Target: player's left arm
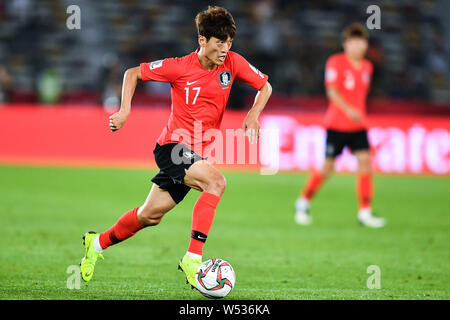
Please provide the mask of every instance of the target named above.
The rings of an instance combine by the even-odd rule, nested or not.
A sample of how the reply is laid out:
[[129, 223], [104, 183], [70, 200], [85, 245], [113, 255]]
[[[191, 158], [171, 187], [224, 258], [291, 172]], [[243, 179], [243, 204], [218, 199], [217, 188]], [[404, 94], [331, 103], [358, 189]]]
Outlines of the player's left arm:
[[265, 107], [272, 93], [272, 87], [268, 81], [264, 85], [258, 92], [255, 98], [254, 103], [252, 107], [249, 111], [243, 123], [242, 127], [245, 133], [248, 137], [250, 143], [256, 143], [260, 135], [260, 125], [258, 120], [259, 116]]
[[264, 74], [252, 65], [242, 56], [234, 52], [230, 52], [230, 55], [233, 60], [234, 69], [236, 72], [236, 78], [237, 80], [247, 84], [258, 91], [252, 107], [245, 118], [242, 126], [244, 133], [248, 138], [250, 143], [256, 143], [260, 135], [260, 127], [258, 119], [260, 114], [265, 107], [268, 100], [272, 93], [272, 87], [268, 81], [268, 76]]
[[122, 87], [122, 93], [120, 110], [112, 115], [110, 117], [110, 131], [114, 132], [120, 129], [126, 122], [131, 111], [131, 103], [138, 81], [142, 79], [140, 68], [139, 66], [133, 68], [127, 69], [124, 75]]

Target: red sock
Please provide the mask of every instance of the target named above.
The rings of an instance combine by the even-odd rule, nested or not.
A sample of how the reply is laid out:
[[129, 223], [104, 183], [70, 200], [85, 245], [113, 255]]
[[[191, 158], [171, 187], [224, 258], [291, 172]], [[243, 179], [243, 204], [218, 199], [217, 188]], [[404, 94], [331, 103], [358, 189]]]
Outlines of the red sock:
[[373, 191], [372, 176], [369, 174], [360, 174], [357, 179], [356, 190], [358, 198], [359, 204], [359, 209], [370, 208], [371, 206], [371, 200], [373, 195]]
[[138, 208], [134, 208], [136, 209], [131, 210], [126, 213], [108, 230], [100, 234], [99, 241], [101, 248], [105, 249], [112, 245], [120, 242], [132, 236], [141, 229], [144, 228], [137, 219], [137, 214]]
[[191, 238], [189, 244], [188, 251], [195, 254], [202, 255], [203, 251], [203, 247], [207, 237], [213, 221], [215, 213], [215, 210], [221, 198], [213, 194], [207, 192], [203, 192], [197, 201], [193, 209]]
[[320, 187], [323, 181], [323, 178], [321, 173], [316, 171], [314, 171], [310, 177], [307, 183], [303, 192], [302, 196], [309, 200], [311, 199]]

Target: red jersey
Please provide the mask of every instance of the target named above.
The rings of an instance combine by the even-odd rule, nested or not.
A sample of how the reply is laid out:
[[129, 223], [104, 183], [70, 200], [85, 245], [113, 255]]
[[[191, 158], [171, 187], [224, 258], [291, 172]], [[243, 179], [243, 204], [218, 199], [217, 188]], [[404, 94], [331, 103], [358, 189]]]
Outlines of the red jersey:
[[327, 129], [350, 132], [366, 129], [367, 124], [366, 105], [366, 100], [370, 85], [373, 67], [370, 61], [363, 59], [359, 68], [355, 68], [350, 62], [345, 53], [339, 53], [331, 56], [327, 61], [325, 68], [325, 87], [336, 87], [342, 96], [350, 105], [361, 113], [363, 119], [359, 122], [355, 122], [348, 117], [336, 104], [330, 101], [328, 109], [325, 116], [324, 124]]
[[209, 129], [219, 129], [234, 79], [246, 83], [258, 91], [267, 83], [268, 77], [250, 64], [242, 56], [229, 50], [223, 64], [219, 66], [214, 70], [207, 70], [201, 65], [197, 55], [198, 49], [188, 55], [177, 58], [168, 58], [148, 63], [141, 63], [140, 68], [142, 80], [167, 82], [171, 83], [171, 94], [172, 100], [170, 117], [157, 142], [161, 145], [169, 143], [183, 143], [195, 152], [199, 151], [203, 152], [204, 148], [213, 141], [203, 139], [203, 134]]

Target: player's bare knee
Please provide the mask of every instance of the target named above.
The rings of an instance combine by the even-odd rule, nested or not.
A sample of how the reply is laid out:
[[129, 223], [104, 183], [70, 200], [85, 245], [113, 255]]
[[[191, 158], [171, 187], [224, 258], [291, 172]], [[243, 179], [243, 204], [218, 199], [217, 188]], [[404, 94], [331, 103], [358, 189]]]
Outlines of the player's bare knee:
[[334, 164], [335, 158], [329, 158], [327, 157], [323, 166], [322, 167], [321, 174], [324, 179], [325, 179], [333, 172], [334, 168]]
[[207, 183], [206, 187], [204, 191], [220, 196], [224, 193], [226, 186], [226, 180], [224, 176], [220, 174], [217, 174], [212, 177]]
[[219, 178], [218, 178], [216, 182], [218, 190], [223, 194], [223, 191], [224, 193], [226, 186], [226, 182], [227, 184], [225, 177], [222, 175], [221, 174]]
[[358, 166], [358, 173], [361, 174], [370, 174], [372, 170], [371, 165], [371, 160], [370, 156], [361, 156], [359, 157]]

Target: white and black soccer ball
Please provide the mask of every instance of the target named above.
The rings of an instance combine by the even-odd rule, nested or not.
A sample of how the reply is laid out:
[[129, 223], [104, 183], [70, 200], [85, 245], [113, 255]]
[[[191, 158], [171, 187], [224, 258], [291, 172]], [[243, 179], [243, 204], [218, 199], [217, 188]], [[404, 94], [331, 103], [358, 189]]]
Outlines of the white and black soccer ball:
[[197, 271], [195, 279], [197, 289], [205, 296], [209, 298], [216, 298], [214, 299], [222, 298], [228, 295], [234, 287], [236, 278], [235, 273], [230, 263], [222, 259], [214, 258], [203, 262]]

